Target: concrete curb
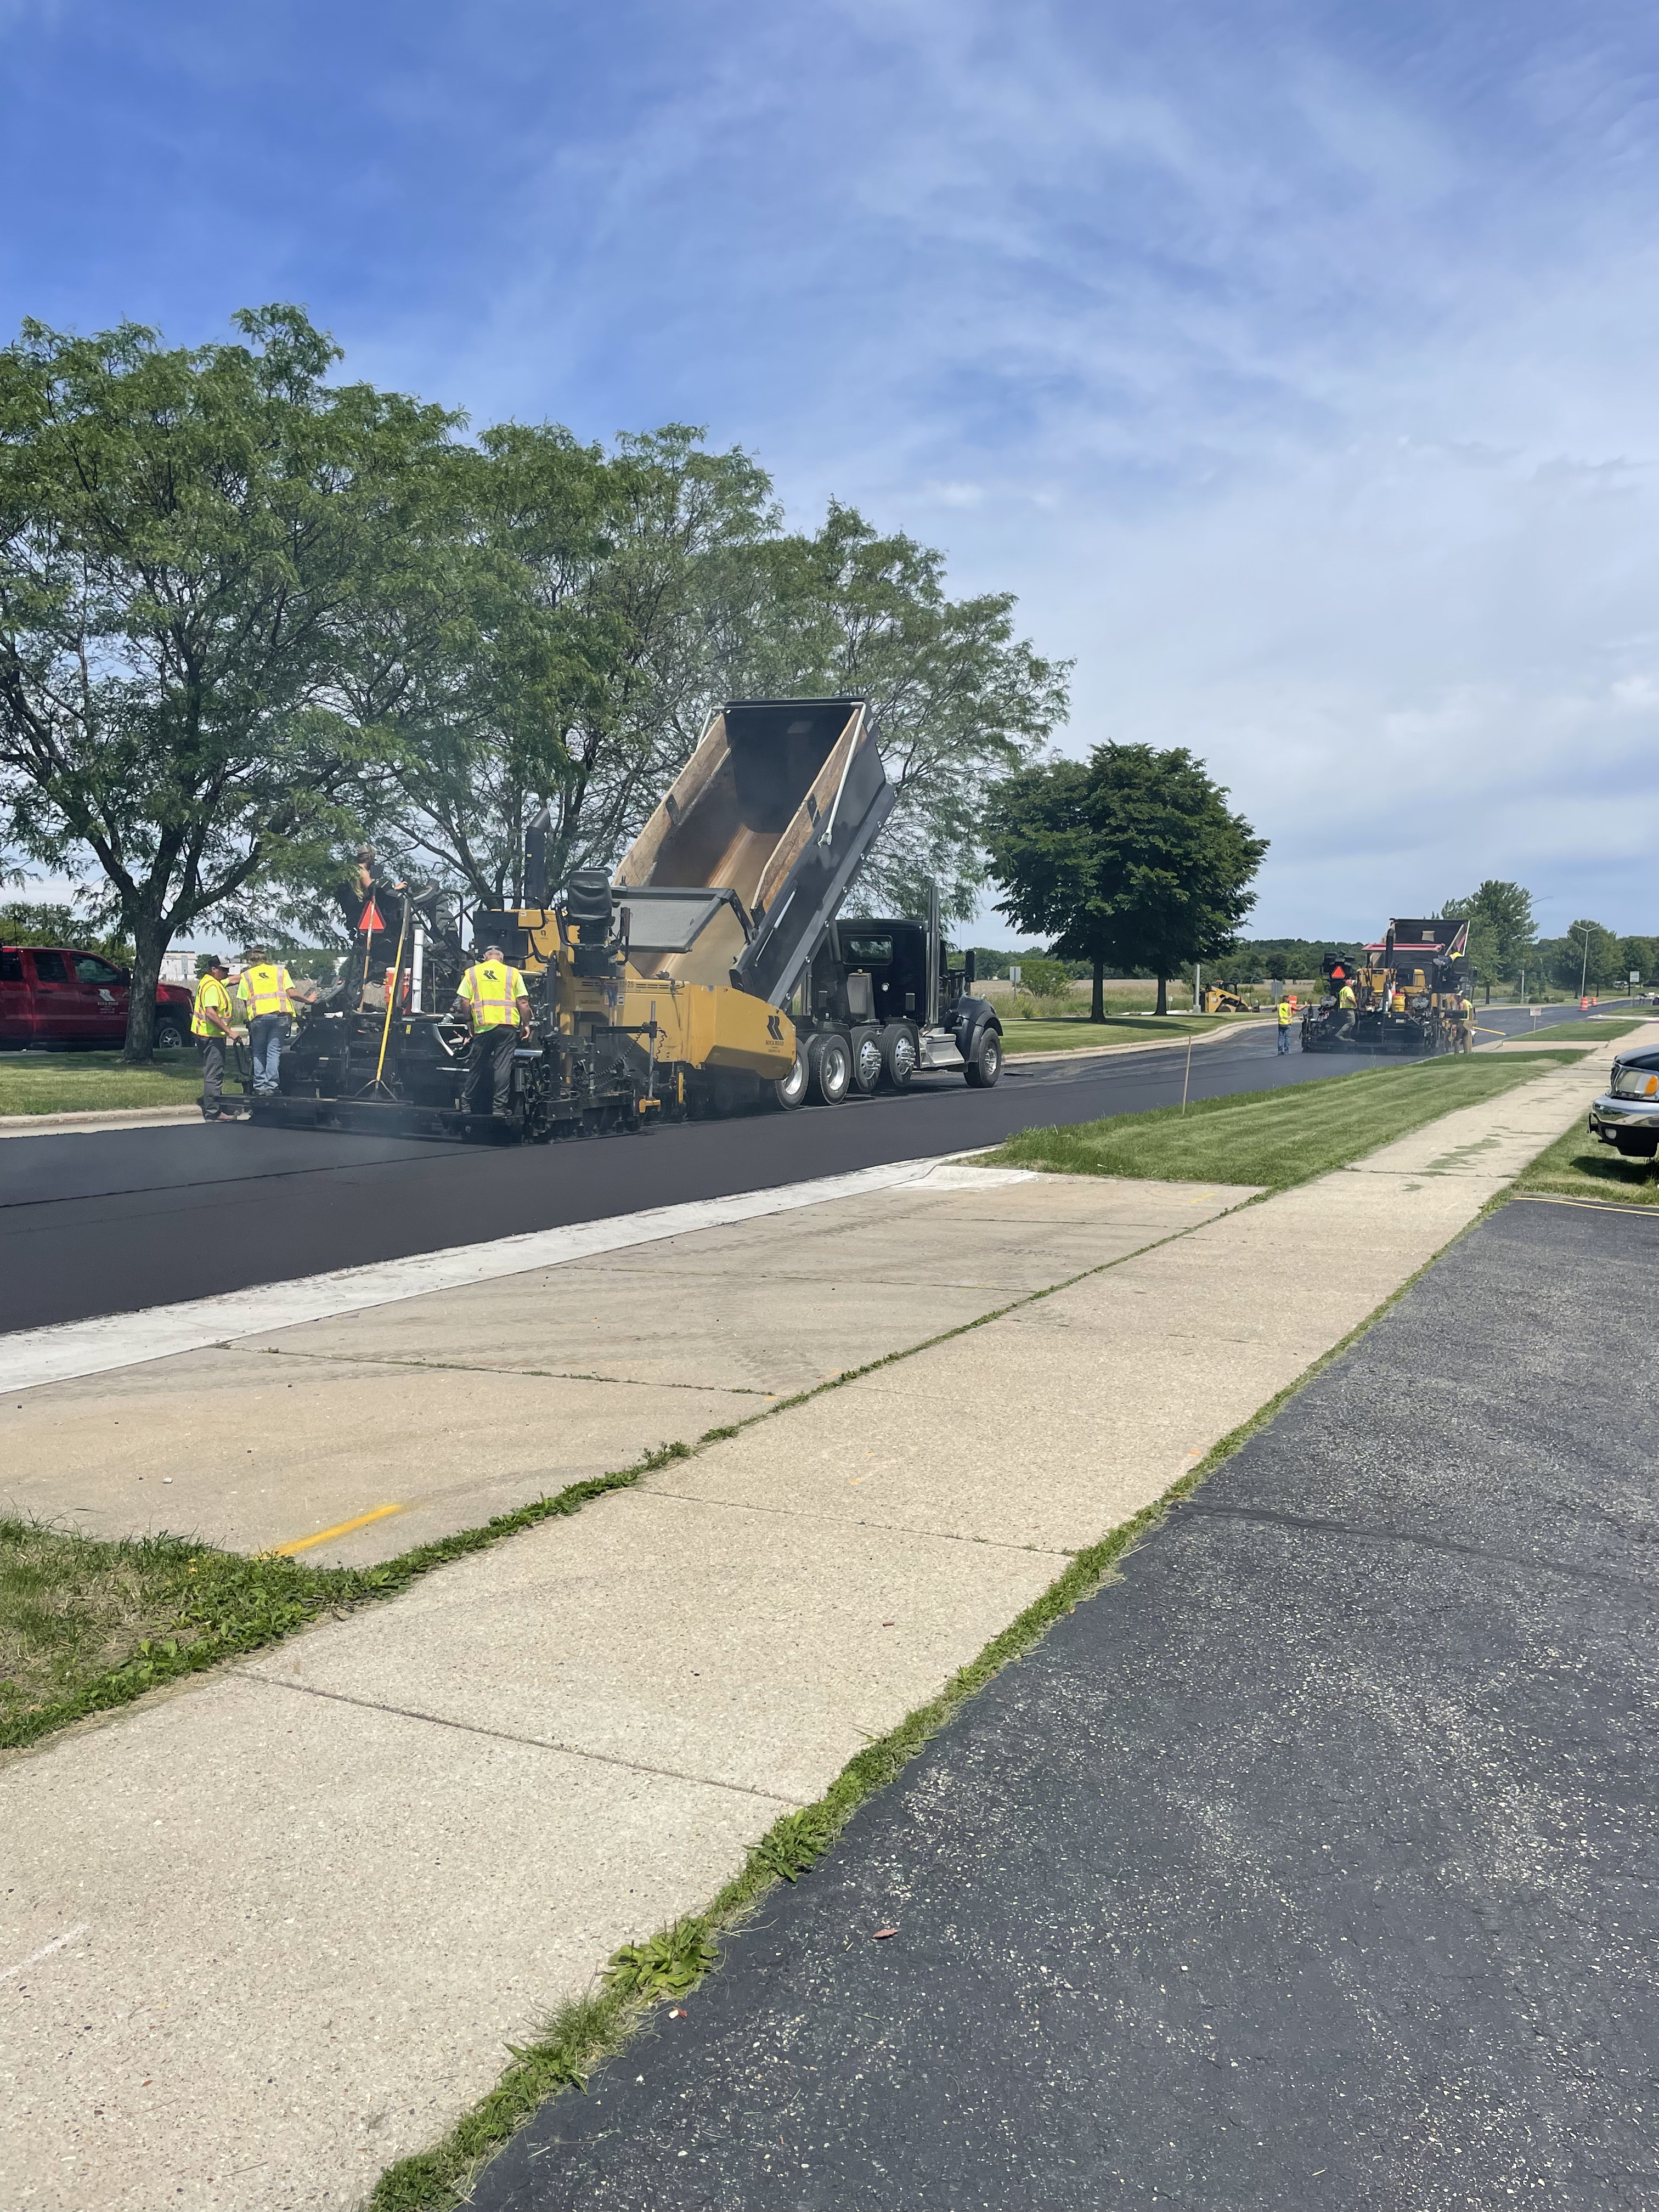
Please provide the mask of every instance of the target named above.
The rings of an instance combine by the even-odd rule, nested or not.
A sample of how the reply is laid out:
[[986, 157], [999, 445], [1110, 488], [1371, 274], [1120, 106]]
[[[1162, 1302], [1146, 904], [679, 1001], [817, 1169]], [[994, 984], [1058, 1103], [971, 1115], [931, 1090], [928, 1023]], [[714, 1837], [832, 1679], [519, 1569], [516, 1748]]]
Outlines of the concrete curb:
[[123, 1127], [181, 1124], [201, 1121], [200, 1107], [191, 1105], [0, 1116], [0, 1139], [58, 1133], [88, 1133]]

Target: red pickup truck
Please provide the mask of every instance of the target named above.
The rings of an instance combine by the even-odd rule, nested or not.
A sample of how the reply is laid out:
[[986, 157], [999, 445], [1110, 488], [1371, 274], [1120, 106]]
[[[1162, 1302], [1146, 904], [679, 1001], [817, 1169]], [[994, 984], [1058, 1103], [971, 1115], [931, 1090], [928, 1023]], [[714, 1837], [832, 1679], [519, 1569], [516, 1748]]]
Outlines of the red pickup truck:
[[[95, 954], [72, 949], [0, 946], [0, 1048], [18, 1049], [31, 1046], [119, 1045], [126, 1035], [131, 973]], [[158, 988], [154, 1044], [160, 1050], [189, 1043], [192, 993], [184, 987], [163, 982]]]

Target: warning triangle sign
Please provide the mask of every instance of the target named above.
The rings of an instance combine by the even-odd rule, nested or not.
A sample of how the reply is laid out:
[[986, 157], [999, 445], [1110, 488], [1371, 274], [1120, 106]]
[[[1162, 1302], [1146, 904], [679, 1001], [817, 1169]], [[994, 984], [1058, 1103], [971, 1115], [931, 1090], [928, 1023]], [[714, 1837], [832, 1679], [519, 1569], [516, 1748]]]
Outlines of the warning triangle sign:
[[372, 898], [366, 905], [360, 921], [359, 928], [361, 932], [372, 933], [384, 930], [386, 926]]

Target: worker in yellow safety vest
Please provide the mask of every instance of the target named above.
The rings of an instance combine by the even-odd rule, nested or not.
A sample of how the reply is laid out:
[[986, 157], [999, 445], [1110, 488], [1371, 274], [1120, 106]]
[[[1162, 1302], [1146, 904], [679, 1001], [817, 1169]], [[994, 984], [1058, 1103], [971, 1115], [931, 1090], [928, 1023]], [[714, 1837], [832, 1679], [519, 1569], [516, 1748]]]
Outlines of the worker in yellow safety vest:
[[503, 1117], [507, 1111], [513, 1054], [532, 1012], [523, 975], [507, 963], [501, 946], [491, 945], [485, 947], [483, 959], [467, 969], [458, 989], [453, 1013], [458, 1018], [465, 1008], [472, 1032], [466, 1096], [468, 1112]]
[[216, 954], [210, 957], [198, 983], [192, 1006], [191, 1030], [201, 1058], [203, 1072], [202, 1114], [205, 1122], [216, 1123], [222, 1118], [223, 1069], [234, 1019], [233, 1000], [225, 981], [227, 969], [224, 960]]
[[1356, 995], [1351, 982], [1344, 981], [1338, 998], [1339, 1018], [1336, 1034], [1346, 1037], [1352, 1037], [1354, 1032], [1357, 1002]]
[[1474, 1006], [1467, 991], [1460, 988], [1455, 1003], [1453, 1017], [1454, 1025], [1453, 1045], [1455, 1052], [1464, 1053], [1471, 1052], [1474, 1018]]
[[295, 984], [284, 964], [271, 960], [267, 946], [249, 946], [238, 986], [238, 995], [249, 1036], [252, 1065], [252, 1089], [254, 1097], [275, 1097], [278, 1091], [282, 1048], [289, 1036], [295, 1000], [315, 997], [314, 987]]
[[1290, 1033], [1292, 1013], [1292, 1008], [1288, 995], [1279, 999], [1276, 1010], [1278, 1028], [1277, 1052], [1281, 1054], [1288, 1054], [1290, 1048]]

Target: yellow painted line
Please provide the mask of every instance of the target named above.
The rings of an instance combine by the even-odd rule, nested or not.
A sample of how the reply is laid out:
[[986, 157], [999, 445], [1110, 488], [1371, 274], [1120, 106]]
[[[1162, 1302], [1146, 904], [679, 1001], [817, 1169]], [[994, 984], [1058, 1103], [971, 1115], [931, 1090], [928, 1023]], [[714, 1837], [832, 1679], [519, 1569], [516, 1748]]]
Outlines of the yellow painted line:
[[406, 1510], [402, 1504], [390, 1503], [377, 1507], [356, 1517], [315, 1534], [273, 1548], [273, 1556], [291, 1556], [334, 1539], [343, 1537], [380, 1520]]

